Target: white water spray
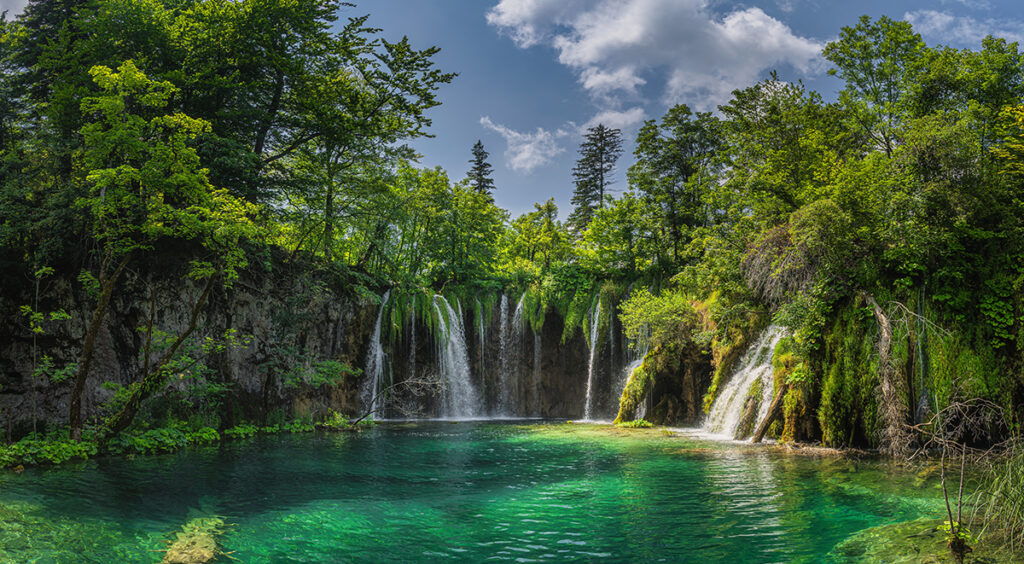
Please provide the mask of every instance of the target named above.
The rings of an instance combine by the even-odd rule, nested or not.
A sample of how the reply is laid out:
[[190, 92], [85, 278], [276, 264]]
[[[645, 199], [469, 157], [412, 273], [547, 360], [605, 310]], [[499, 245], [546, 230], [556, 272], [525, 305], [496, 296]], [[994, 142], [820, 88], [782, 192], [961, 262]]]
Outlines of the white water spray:
[[590, 331], [590, 350], [588, 368], [588, 377], [586, 391], [586, 397], [584, 415], [583, 419], [589, 422], [592, 418], [592, 394], [595, 358], [597, 349], [597, 333], [599, 325], [601, 310], [601, 304], [599, 300], [591, 312], [590, 319], [591, 324]]
[[703, 426], [702, 431], [728, 439], [734, 439], [741, 419], [749, 390], [755, 381], [760, 380], [762, 386], [761, 403], [759, 410], [757, 426], [766, 414], [772, 398], [773, 378], [772, 359], [776, 345], [785, 335], [784, 329], [777, 326], [769, 326], [746, 351], [740, 360], [729, 381], [719, 393]]
[[383, 394], [385, 387], [384, 377], [386, 358], [381, 341], [382, 325], [383, 316], [390, 297], [390, 289], [384, 293], [381, 299], [381, 303], [376, 320], [373, 335], [368, 352], [365, 372], [369, 377], [368, 384], [364, 384], [363, 394], [363, 405], [369, 405], [372, 414], [377, 417], [383, 417]]
[[472, 383], [464, 326], [461, 313], [461, 304], [457, 303], [459, 311], [455, 310], [443, 296], [437, 294], [434, 298], [434, 304], [438, 317], [438, 353], [440, 373], [442, 383], [441, 416], [452, 418], [466, 418], [478, 415], [477, 409], [480, 404], [478, 395]]

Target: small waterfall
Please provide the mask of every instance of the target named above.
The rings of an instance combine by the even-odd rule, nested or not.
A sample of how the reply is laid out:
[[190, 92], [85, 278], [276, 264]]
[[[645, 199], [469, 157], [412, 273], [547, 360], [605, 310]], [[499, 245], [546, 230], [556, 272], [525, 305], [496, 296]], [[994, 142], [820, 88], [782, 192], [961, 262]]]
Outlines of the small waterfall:
[[599, 325], [601, 310], [601, 304], [599, 300], [591, 311], [590, 320], [590, 350], [588, 368], [588, 375], [584, 415], [583, 419], [589, 422], [592, 418], [592, 394], [595, 358], [597, 349], [597, 333]]
[[383, 315], [390, 297], [390, 289], [382, 295], [381, 303], [376, 320], [372, 339], [367, 355], [365, 375], [369, 375], [368, 384], [364, 384], [362, 394], [363, 405], [368, 406], [374, 416], [379, 417], [383, 416], [382, 412], [384, 399], [383, 394], [386, 388], [384, 375], [385, 371], [386, 357], [381, 340]]
[[[618, 409], [619, 403], [626, 386], [634, 372], [643, 365], [644, 360], [649, 350], [649, 340], [646, 334], [642, 334], [636, 341], [631, 341], [627, 349], [631, 354], [631, 359], [623, 371], [621, 380], [617, 382], [613, 390], [612, 405]], [[646, 416], [647, 405], [651, 392], [649, 391], [642, 399], [634, 414], [635, 420], [642, 419]]]
[[756, 380], [761, 380], [762, 390], [758, 416], [755, 426], [763, 420], [772, 399], [773, 371], [771, 363], [776, 345], [784, 336], [784, 330], [777, 326], [769, 326], [746, 351], [733, 372], [729, 381], [719, 393], [703, 426], [705, 432], [729, 439], [734, 438], [741, 419], [749, 390]]
[[524, 348], [525, 327], [524, 306], [526, 294], [524, 293], [520, 298], [513, 313], [510, 326], [511, 335], [509, 348], [511, 369], [508, 374], [505, 393], [507, 403], [506, 415], [519, 415], [525, 407], [525, 398], [518, 402], [516, 398], [524, 396], [527, 391], [525, 385], [521, 382], [525, 364], [522, 357]]
[[540, 333], [534, 333], [534, 346], [533, 350], [534, 354], [532, 376], [532, 416], [542, 416], [541, 393], [541, 373], [542, 351], [542, 341]]
[[443, 296], [435, 295], [434, 304], [438, 317], [438, 354], [441, 380], [443, 388], [441, 394], [442, 416], [452, 418], [474, 417], [478, 414], [479, 398], [471, 380], [470, 364], [467, 350], [465, 332], [461, 312], [461, 304], [457, 303], [459, 311], [455, 310]]
[[510, 375], [512, 370], [511, 347], [511, 332], [509, 327], [510, 309], [508, 297], [503, 293], [500, 300], [499, 355], [500, 368], [495, 397], [496, 402], [495, 409], [495, 415], [508, 415], [508, 394]]

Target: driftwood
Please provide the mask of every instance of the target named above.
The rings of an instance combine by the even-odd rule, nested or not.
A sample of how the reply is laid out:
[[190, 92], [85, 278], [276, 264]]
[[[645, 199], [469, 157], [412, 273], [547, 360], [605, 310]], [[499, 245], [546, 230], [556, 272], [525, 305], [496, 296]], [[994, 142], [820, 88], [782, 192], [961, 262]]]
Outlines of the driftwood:
[[759, 424], [752, 438], [752, 443], [758, 443], [762, 441], [769, 428], [772, 423], [782, 412], [782, 408], [784, 404], [784, 397], [788, 389], [787, 387], [783, 387], [778, 390], [773, 400], [766, 416], [763, 421]]
[[906, 401], [907, 393], [905, 382], [899, 377], [899, 371], [891, 355], [893, 332], [893, 328], [889, 317], [872, 296], [862, 293], [862, 298], [872, 307], [873, 313], [879, 327], [879, 336], [877, 344], [880, 383], [879, 390], [881, 397], [879, 408], [883, 426], [881, 437], [881, 451], [894, 458], [905, 458], [909, 455], [913, 437], [909, 430], [910, 411]]

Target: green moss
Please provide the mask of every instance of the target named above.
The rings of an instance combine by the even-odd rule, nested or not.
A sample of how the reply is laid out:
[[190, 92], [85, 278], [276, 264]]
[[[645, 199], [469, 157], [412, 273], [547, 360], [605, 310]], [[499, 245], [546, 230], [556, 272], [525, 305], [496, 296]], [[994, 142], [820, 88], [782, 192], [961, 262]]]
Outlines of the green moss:
[[653, 386], [653, 379], [648, 364], [653, 352], [656, 357], [657, 352], [653, 351], [644, 359], [644, 363], [630, 374], [621, 396], [619, 410], [614, 423], [617, 424], [626, 423], [633, 420], [642, 402]]
[[615, 425], [619, 427], [628, 428], [648, 428], [653, 427], [653, 424], [643, 419], [637, 419], [632, 421], [616, 422]]
[[792, 387], [787, 392], [783, 400], [783, 418], [784, 424], [780, 439], [783, 442], [792, 442], [796, 439], [797, 426], [800, 419], [806, 415], [807, 409], [803, 391], [798, 387]]

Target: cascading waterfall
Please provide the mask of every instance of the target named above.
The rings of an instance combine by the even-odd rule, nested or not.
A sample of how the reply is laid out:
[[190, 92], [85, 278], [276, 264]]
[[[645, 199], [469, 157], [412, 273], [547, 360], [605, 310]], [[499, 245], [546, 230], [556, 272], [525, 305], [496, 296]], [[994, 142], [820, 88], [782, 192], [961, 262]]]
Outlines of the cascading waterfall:
[[592, 420], [592, 407], [593, 395], [592, 391], [593, 385], [594, 367], [597, 348], [597, 333], [599, 325], [601, 310], [601, 304], [599, 300], [592, 310], [590, 316], [590, 350], [588, 368], [588, 377], [586, 391], [585, 407], [583, 420], [588, 421]]
[[510, 345], [508, 349], [510, 361], [510, 369], [506, 383], [506, 388], [504, 392], [506, 400], [506, 415], [516, 415], [514, 406], [521, 405], [514, 401], [518, 390], [522, 389], [525, 394], [525, 389], [515, 385], [520, 382], [523, 365], [521, 357], [524, 344], [525, 329], [524, 306], [526, 293], [520, 297], [512, 316], [510, 326]]
[[776, 345], [785, 335], [784, 330], [777, 326], [770, 326], [761, 334], [757, 340], [744, 354], [729, 381], [719, 393], [703, 426], [703, 431], [729, 439], [734, 439], [741, 419], [749, 390], [755, 381], [760, 380], [762, 388], [757, 424], [766, 416], [772, 399], [773, 371], [771, 363]]
[[461, 304], [457, 303], [459, 311], [455, 310], [443, 296], [437, 294], [434, 298], [434, 306], [438, 316], [438, 353], [440, 373], [442, 384], [441, 413], [442, 417], [457, 418], [475, 417], [478, 413], [477, 409], [480, 404], [478, 394], [471, 381], [471, 373], [466, 341], [464, 325], [461, 313]]
[[383, 400], [382, 393], [385, 389], [384, 375], [385, 371], [386, 357], [381, 340], [383, 315], [390, 297], [390, 289], [382, 295], [381, 303], [376, 320], [373, 335], [368, 352], [365, 372], [370, 378], [362, 393], [363, 405], [368, 405], [373, 415], [382, 416]]
[[509, 325], [510, 309], [508, 297], [502, 293], [500, 303], [499, 346], [499, 354], [500, 370], [498, 376], [498, 390], [495, 396], [496, 402], [495, 411], [497, 415], [508, 415], [508, 394], [510, 375], [512, 370], [511, 347], [510, 341], [511, 337]]

